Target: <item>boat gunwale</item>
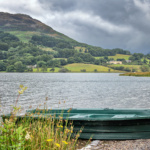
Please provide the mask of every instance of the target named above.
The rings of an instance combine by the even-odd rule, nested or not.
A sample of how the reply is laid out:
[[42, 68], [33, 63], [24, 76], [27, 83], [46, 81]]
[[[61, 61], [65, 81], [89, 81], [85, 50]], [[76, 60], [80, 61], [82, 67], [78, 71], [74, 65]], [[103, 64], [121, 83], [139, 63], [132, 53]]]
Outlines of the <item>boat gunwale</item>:
[[[148, 119], [146, 120], [150, 119], [150, 109], [124, 109], [126, 108], [118, 109], [107, 109], [109, 108], [100, 109], [96, 108], [98, 109], [81, 109], [83, 108], [73, 109], [67, 108], [65, 109], [51, 109], [53, 110], [48, 109], [48, 111], [41, 109], [36, 110], [37, 109], [32, 110], [28, 110], [27, 113], [28, 115], [28, 113], [31, 114], [29, 113], [36, 115], [34, 114], [37, 113], [41, 112], [40, 115], [43, 114], [45, 116], [59, 114], [61, 115], [62, 114], [63, 119], [74, 120], [78, 120], [82, 121], [80, 120], [89, 121], [115, 121], [119, 120], [117, 121], [128, 120], [141, 120]], [[75, 114], [78, 116], [77, 114], [88, 114], [87, 116], [91, 113], [88, 111], [111, 111], [115, 112], [117, 111], [121, 111], [120, 113], [120, 114], [113, 113], [104, 114], [96, 113], [95, 114], [93, 113], [90, 115], [107, 115], [105, 116], [111, 115], [115, 115], [113, 116], [118, 115], [118, 116], [120, 115], [120, 117], [116, 118], [115, 117], [105, 118], [97, 118], [83, 117], [79, 118], [81, 117], [69, 117], [66, 115], [66, 117], [63, 117], [64, 114]], [[123, 116], [124, 115], [135, 115], [132, 117], [121, 117], [121, 115]], [[76, 113], [72, 111], [86, 111], [88, 112], [80, 113]], [[147, 113], [149, 114], [142, 114], [140, 115], [136, 114], [138, 112], [142, 112]], [[127, 112], [130, 111], [130, 113], [126, 114], [128, 113], [123, 113], [122, 112]], [[55, 116], [56, 119], [59, 119], [59, 115], [58, 117]], [[63, 113], [66, 111], [68, 113]], [[35, 113], [33, 113], [34, 111], [35, 111]], [[58, 113], [55, 112], [58, 111]], [[131, 113], [132, 111], [133, 113], [133, 114]], [[54, 111], [52, 112], [49, 111]], [[134, 112], [135, 111], [135, 114]]]

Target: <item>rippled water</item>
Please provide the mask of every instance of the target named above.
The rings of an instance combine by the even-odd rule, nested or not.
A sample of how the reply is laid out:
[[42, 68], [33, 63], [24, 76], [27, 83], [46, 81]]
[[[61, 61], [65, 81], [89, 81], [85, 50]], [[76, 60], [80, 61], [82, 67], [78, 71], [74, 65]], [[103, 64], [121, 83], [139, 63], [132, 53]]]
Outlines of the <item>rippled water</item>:
[[28, 87], [27, 91], [20, 97], [18, 105], [22, 105], [22, 108], [27, 109], [30, 105], [34, 108], [41, 104], [43, 105], [47, 96], [49, 101], [46, 101], [48, 108], [71, 108], [69, 107], [78, 108], [150, 108], [150, 78], [146, 77], [127, 77], [119, 76], [119, 74], [113, 73], [0, 73], [0, 99], [3, 112], [9, 112], [10, 108], [15, 102], [17, 98], [19, 85], [22, 84]]

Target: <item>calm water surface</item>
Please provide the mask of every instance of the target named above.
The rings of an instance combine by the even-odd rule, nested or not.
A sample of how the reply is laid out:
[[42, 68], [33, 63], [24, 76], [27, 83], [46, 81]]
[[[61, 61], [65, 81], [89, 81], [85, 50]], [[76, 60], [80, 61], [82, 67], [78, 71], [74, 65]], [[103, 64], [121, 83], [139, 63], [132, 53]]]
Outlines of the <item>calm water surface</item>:
[[20, 96], [18, 105], [21, 105], [24, 110], [28, 109], [30, 105], [33, 108], [35, 108], [41, 104], [42, 108], [46, 98], [47, 97], [46, 105], [50, 108], [95, 108], [150, 108], [150, 78], [146, 77], [123, 77], [115, 73], [111, 74], [107, 73], [0, 73], [0, 101], [2, 106], [1, 108], [4, 113], [9, 112], [11, 105], [15, 104], [17, 98], [19, 86], [21, 84], [28, 87], [24, 94]]

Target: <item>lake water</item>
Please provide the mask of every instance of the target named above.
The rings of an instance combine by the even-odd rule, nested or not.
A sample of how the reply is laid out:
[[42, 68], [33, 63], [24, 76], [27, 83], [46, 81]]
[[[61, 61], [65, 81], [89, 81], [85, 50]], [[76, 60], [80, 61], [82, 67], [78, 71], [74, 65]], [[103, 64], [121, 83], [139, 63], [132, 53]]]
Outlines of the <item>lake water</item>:
[[[1, 109], [4, 113], [9, 113], [11, 105], [14, 105], [17, 98], [18, 94], [19, 85], [22, 84], [28, 87], [24, 94], [20, 96], [19, 100], [18, 105], [21, 105], [24, 110], [28, 109], [31, 105], [33, 110], [33, 108], [37, 108], [37, 106], [42, 105], [41, 108], [42, 108], [45, 102], [48, 108], [109, 108], [150, 108], [150, 78], [146, 77], [130, 77], [120, 76], [116, 73], [0, 73], [0, 102], [2, 106]], [[47, 101], [45, 100], [47, 96]]]

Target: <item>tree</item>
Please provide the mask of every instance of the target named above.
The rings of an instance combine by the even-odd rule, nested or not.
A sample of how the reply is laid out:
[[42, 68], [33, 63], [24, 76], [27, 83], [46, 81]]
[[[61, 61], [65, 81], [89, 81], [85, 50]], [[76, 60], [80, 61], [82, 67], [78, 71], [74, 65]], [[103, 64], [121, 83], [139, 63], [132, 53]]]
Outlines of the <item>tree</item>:
[[70, 64], [75, 62], [74, 58], [73, 57], [69, 57], [67, 60], [68, 63]]
[[144, 58], [143, 63], [147, 64], [149, 62], [145, 59]]
[[125, 70], [123, 71], [131, 72], [132, 70], [128, 67], [123, 69]]
[[85, 53], [88, 53], [88, 51], [89, 50], [85, 49]]
[[0, 50], [0, 60], [5, 59], [7, 59], [7, 53], [5, 52], [1, 52]]
[[24, 72], [26, 68], [25, 65], [23, 65], [21, 61], [17, 61], [14, 65], [16, 72]]
[[49, 70], [52, 72], [54, 72], [56, 70], [53, 68]]
[[46, 65], [42, 65], [42, 70], [41, 68], [42, 72], [47, 72], [47, 68]]
[[9, 47], [7, 43], [4, 43], [0, 42], [0, 50], [8, 51]]
[[77, 53], [77, 55], [76, 53], [74, 57], [79, 57], [85, 62], [94, 62], [95, 59], [91, 54], [87, 53]]
[[50, 60], [52, 60], [53, 56], [52, 55], [48, 55], [45, 54], [41, 55], [41, 61], [45, 61], [46, 62]]
[[64, 59], [60, 59], [60, 64], [63, 66], [67, 64], [67, 61]]
[[0, 61], [0, 71], [5, 71], [6, 70], [6, 66], [4, 62], [2, 61]]
[[37, 64], [38, 67], [41, 67], [47, 64], [46, 63], [45, 61], [38, 61]]
[[82, 58], [78, 57], [74, 57], [74, 61], [77, 63], [82, 63], [83, 62]]
[[14, 72], [15, 70], [15, 69], [14, 65], [10, 65], [9, 67], [8, 65], [6, 71], [9, 72]]
[[109, 60], [108, 56], [104, 56], [104, 59], [108, 61]]
[[98, 72], [97, 69], [94, 69], [94, 72]]
[[31, 68], [27, 68], [27, 70], [25, 71], [29, 72], [33, 72], [33, 69]]
[[79, 52], [82, 52], [82, 49], [80, 47]]
[[73, 49], [61, 49], [59, 52], [59, 57], [62, 58], [67, 58], [75, 56], [74, 55], [77, 51]]
[[140, 53], [134, 53], [129, 59], [129, 60], [136, 61], [140, 61], [141, 63], [141, 60], [144, 56], [144, 54]]
[[99, 65], [100, 64], [100, 60], [99, 59], [95, 59], [94, 64]]
[[52, 67], [60, 67], [60, 60], [56, 60], [58, 59], [54, 60], [51, 60], [47, 62], [47, 66]]
[[149, 72], [150, 69], [148, 65], [142, 65], [140, 68], [142, 72]]
[[107, 61], [106, 59], [102, 58], [99, 59], [101, 65], [105, 64]]

